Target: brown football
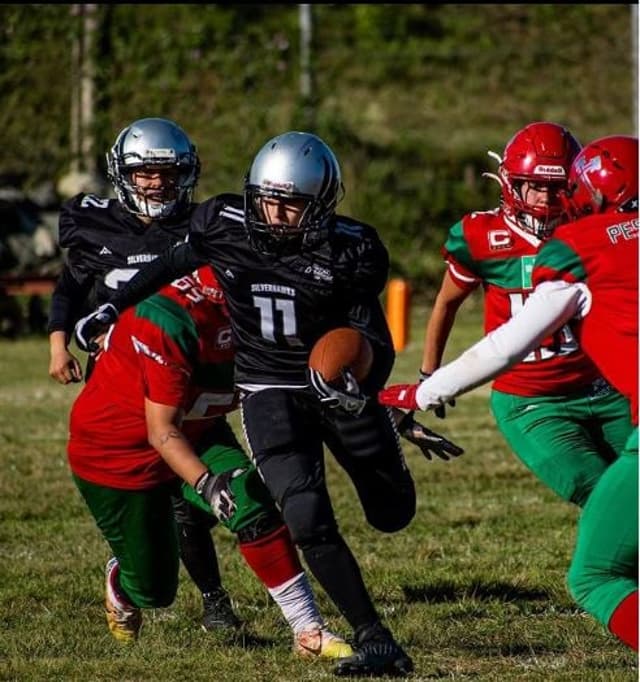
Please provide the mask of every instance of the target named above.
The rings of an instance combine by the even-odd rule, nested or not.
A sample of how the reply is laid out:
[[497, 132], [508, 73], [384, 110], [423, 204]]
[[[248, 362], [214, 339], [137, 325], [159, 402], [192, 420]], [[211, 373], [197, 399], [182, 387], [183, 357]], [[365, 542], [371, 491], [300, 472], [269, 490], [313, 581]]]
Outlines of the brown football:
[[348, 327], [341, 327], [329, 331], [319, 338], [313, 347], [309, 359], [309, 367], [319, 372], [327, 382], [334, 382], [341, 378], [341, 372], [343, 368], [349, 368], [358, 382], [364, 380], [370, 371], [373, 360], [373, 351], [369, 341], [363, 334], [356, 330]]

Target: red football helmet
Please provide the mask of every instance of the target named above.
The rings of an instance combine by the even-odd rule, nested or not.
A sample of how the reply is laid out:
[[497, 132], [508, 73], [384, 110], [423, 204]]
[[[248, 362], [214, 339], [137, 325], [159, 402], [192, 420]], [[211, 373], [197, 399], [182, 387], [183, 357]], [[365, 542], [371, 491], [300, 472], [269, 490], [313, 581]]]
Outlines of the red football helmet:
[[585, 146], [574, 161], [569, 174], [567, 193], [569, 212], [575, 217], [595, 213], [638, 210], [638, 138], [624, 135], [614, 135], [598, 139]]
[[207, 299], [218, 304], [224, 304], [225, 300], [224, 295], [213, 269], [207, 265], [201, 267], [193, 273], [194, 276], [198, 283], [200, 289]]
[[[497, 178], [501, 186], [504, 212], [507, 219], [514, 222], [521, 228], [533, 234], [540, 239], [548, 238], [561, 219], [563, 207], [558, 193], [565, 188], [571, 164], [581, 148], [580, 144], [565, 127], [551, 122], [533, 122], [517, 132], [506, 145], [500, 164]], [[547, 205], [531, 205], [521, 191], [525, 182], [551, 186]]]

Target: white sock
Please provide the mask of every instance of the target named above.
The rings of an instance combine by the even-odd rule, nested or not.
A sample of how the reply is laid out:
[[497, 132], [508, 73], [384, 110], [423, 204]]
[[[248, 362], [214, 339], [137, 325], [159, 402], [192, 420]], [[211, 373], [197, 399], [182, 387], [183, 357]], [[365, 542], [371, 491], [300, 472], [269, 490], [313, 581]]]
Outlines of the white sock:
[[306, 573], [302, 572], [275, 588], [268, 588], [269, 593], [281, 610], [284, 617], [295, 634], [313, 625], [318, 626], [323, 626], [324, 622], [318, 610]]
[[110, 575], [108, 580], [109, 586], [109, 597], [117, 609], [128, 611], [136, 608], [123, 593], [123, 591], [119, 583], [118, 577], [119, 575], [119, 563]]

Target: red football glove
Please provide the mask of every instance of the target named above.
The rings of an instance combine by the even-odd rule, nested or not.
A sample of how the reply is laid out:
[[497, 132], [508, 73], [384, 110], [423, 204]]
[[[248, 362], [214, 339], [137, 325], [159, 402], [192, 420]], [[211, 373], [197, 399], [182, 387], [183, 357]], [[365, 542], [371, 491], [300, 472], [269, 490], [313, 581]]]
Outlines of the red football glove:
[[416, 399], [416, 394], [419, 384], [399, 384], [386, 387], [378, 392], [378, 402], [383, 405], [387, 405], [407, 409], [412, 411], [419, 409]]

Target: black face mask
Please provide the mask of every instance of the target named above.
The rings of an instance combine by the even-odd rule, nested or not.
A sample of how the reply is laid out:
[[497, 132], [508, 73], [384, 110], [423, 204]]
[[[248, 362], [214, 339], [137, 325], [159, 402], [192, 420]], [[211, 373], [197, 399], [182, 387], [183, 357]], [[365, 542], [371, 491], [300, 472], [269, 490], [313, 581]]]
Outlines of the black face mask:
[[324, 227], [290, 235], [274, 235], [268, 230], [261, 229], [255, 226], [245, 225], [248, 240], [252, 248], [257, 252], [263, 255], [273, 257], [284, 257], [298, 255], [303, 255], [315, 249], [322, 243], [328, 239], [328, 229]]

